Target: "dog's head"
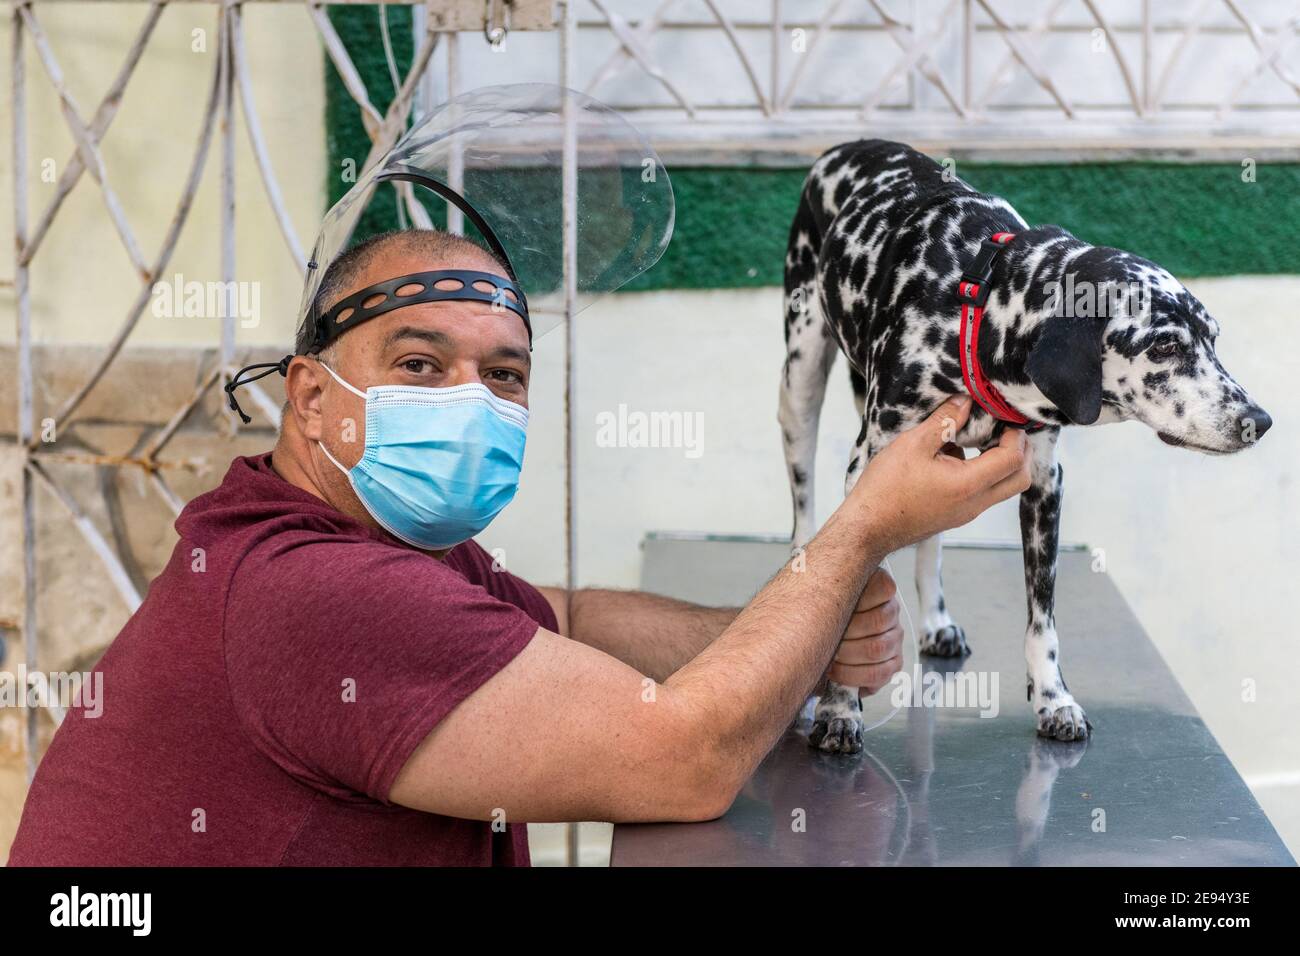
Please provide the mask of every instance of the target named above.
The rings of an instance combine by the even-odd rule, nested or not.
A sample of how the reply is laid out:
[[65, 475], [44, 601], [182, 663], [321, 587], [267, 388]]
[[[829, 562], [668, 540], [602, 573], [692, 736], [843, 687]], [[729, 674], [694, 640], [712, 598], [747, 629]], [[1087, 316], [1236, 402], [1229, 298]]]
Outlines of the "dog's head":
[[1097, 422], [1106, 407], [1112, 420], [1137, 419], [1154, 429], [1166, 443], [1219, 454], [1236, 452], [1256, 442], [1271, 425], [1271, 418], [1223, 368], [1214, 349], [1220, 327], [1199, 301], [1169, 273], [1153, 263], [1120, 250], [1094, 246], [1070, 260], [1061, 277], [1044, 290], [1046, 317], [1030, 350], [1025, 369], [1035, 386], [1072, 422], [1085, 425]]

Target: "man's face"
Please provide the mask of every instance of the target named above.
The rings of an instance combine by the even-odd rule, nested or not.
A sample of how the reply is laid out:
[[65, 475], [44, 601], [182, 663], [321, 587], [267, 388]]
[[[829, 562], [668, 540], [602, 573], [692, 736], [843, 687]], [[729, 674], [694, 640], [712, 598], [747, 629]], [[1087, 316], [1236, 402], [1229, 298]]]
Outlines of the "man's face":
[[[411, 305], [368, 320], [343, 334], [320, 359], [357, 390], [384, 385], [443, 387], [479, 382], [501, 398], [527, 408], [530, 367], [529, 337], [522, 319], [510, 310], [485, 302], [443, 301]], [[321, 441], [341, 464], [350, 469], [364, 455], [366, 418], [364, 399], [340, 385], [311, 358], [299, 359], [302, 370], [292, 369], [287, 386], [298, 426], [310, 444], [317, 484], [334, 506], [359, 517], [365, 513], [346, 479], [314, 446]], [[454, 257], [434, 262], [417, 255], [395, 253], [381, 256], [358, 276], [343, 296], [396, 276], [438, 269], [467, 269], [502, 274], [502, 269], [486, 257]]]

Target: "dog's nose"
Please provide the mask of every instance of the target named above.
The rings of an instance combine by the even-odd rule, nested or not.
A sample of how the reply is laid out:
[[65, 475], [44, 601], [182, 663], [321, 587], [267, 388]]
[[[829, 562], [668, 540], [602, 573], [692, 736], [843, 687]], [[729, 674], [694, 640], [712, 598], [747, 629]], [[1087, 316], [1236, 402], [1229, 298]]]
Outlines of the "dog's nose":
[[1272, 424], [1272, 419], [1263, 409], [1257, 406], [1252, 406], [1242, 417], [1243, 428], [1247, 421], [1253, 423], [1253, 432], [1254, 440], [1260, 439]]

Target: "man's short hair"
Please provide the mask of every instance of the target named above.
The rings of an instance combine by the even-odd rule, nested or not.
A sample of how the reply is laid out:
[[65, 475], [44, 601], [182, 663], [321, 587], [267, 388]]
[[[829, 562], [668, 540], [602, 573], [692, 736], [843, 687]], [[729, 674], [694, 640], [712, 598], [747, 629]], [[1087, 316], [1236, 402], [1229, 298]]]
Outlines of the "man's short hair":
[[495, 265], [502, 275], [510, 275], [506, 265], [494, 253], [468, 238], [439, 230], [405, 229], [384, 232], [370, 237], [347, 250], [332, 263], [326, 272], [314, 300], [315, 307], [308, 312], [297, 331], [294, 354], [308, 354], [316, 340], [315, 317], [326, 312], [346, 296], [360, 290], [355, 288], [360, 275], [380, 256], [391, 253], [421, 255], [430, 260], [429, 270], [438, 268], [438, 260], [470, 258]]

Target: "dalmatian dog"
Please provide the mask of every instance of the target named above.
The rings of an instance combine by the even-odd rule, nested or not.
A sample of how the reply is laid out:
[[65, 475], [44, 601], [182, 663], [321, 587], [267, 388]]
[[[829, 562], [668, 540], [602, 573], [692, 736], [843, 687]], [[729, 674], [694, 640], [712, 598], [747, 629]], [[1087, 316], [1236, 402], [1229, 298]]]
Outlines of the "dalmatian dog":
[[[1062, 677], [1053, 608], [1062, 484], [1056, 444], [1062, 427], [1139, 419], [1166, 443], [1210, 454], [1231, 454], [1252, 445], [1272, 424], [1268, 415], [1224, 369], [1214, 353], [1220, 326], [1184, 286], [1157, 264], [1118, 249], [1088, 245], [1058, 226], [1029, 227], [1006, 200], [975, 191], [942, 165], [903, 144], [870, 139], [837, 146], [818, 158], [806, 181], [789, 237], [784, 284], [786, 354], [778, 409], [794, 505], [793, 546], [801, 549], [814, 535], [814, 461], [820, 410], [836, 353], [846, 355], [861, 425], [848, 466], [846, 486], [851, 488], [870, 457], [953, 395], [979, 389], [969, 420], [952, 439], [961, 448], [987, 449], [1010, 427], [1027, 428], [1033, 484], [1019, 500], [1028, 615], [1025, 647], [1027, 690], [1040, 736], [1065, 741], [1086, 740], [1093, 728]], [[965, 634], [945, 605], [941, 583], [941, 539], [937, 536], [917, 545], [916, 584], [923, 621], [922, 653], [956, 658], [971, 652]], [[862, 724], [858, 689], [831, 683], [818, 702], [810, 744], [832, 754], [861, 750]]]

